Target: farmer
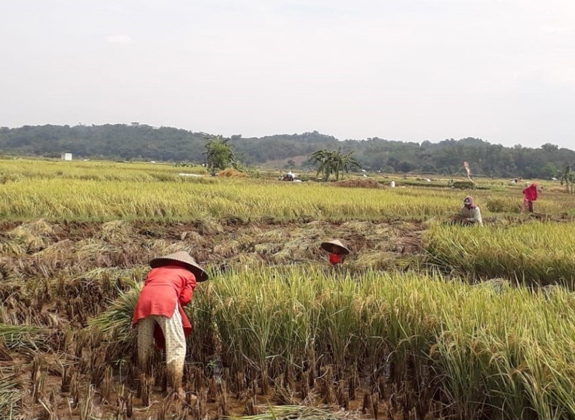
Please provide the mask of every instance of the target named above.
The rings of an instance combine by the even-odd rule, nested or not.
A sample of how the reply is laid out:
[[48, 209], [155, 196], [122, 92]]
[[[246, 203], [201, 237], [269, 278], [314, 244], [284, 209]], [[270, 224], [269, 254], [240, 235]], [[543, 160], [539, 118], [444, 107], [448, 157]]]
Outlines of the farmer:
[[457, 221], [463, 224], [477, 224], [482, 226], [483, 224], [480, 208], [475, 204], [473, 198], [470, 196], [466, 196], [463, 202], [463, 205], [457, 218], [456, 217]]
[[524, 195], [523, 203], [521, 213], [523, 213], [527, 207], [530, 213], [533, 213], [533, 202], [537, 200], [538, 196], [538, 192], [536, 183], [533, 183], [527, 187], [522, 191]]
[[321, 242], [321, 248], [329, 252], [329, 260], [330, 264], [334, 266], [338, 264], [342, 264], [345, 258], [351, 251], [343, 245], [339, 240], [331, 240], [333, 241]]
[[133, 326], [137, 326], [138, 344], [138, 363], [141, 371], [147, 372], [154, 338], [158, 348], [165, 348], [168, 377], [179, 397], [184, 398], [185, 394], [182, 385], [184, 362], [186, 351], [186, 337], [190, 334], [192, 327], [183, 309], [185, 305], [191, 302], [196, 283], [208, 280], [208, 275], [186, 251], [180, 251], [164, 257], [154, 258], [149, 262], [153, 270], [149, 271], [135, 307], [132, 322]]

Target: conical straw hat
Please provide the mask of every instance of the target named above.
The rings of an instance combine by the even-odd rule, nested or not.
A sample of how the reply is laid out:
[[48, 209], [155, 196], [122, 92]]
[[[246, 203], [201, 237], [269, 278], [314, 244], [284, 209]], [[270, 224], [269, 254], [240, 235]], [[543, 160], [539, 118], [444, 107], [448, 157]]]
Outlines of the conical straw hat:
[[151, 259], [149, 263], [152, 268], [156, 268], [167, 265], [174, 264], [183, 266], [194, 274], [197, 282], [202, 282], [208, 280], [208, 276], [205, 270], [199, 266], [196, 262], [186, 251], [180, 251], [163, 257], [159, 257]]
[[338, 240], [333, 240], [331, 241], [322, 242], [321, 244], [321, 248], [331, 253], [344, 254], [346, 255], [350, 253], [350, 250], [346, 247]]

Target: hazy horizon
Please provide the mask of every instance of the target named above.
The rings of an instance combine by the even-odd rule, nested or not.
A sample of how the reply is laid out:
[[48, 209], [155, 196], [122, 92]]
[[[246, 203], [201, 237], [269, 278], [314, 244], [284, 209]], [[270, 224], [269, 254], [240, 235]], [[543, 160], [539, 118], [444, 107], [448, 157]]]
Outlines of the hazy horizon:
[[227, 136], [262, 137], [268, 135], [316, 131], [344, 140], [358, 140], [375, 137], [406, 142], [438, 141], [471, 137], [510, 147], [517, 144], [536, 148], [547, 142], [570, 149], [575, 123], [571, 113], [575, 106], [575, 3], [559, 0], [554, 2], [507, 0], [416, 0], [412, 2], [363, 0], [351, 3], [340, 0], [291, 1], [281, 0], [197, 0], [189, 3], [182, 0], [52, 0], [48, 2], [6, 0], [0, 19], [0, 33], [7, 42], [0, 44], [3, 64], [0, 68], [0, 126], [129, 124], [135, 121], [157, 127], [164, 126]]

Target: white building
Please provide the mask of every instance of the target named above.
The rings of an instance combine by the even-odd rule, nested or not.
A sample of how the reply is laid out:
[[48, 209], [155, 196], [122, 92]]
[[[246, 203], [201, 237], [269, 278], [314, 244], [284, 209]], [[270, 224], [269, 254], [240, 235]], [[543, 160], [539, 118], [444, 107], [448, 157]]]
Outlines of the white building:
[[61, 155], [61, 159], [67, 161], [72, 161], [72, 153], [62, 153]]

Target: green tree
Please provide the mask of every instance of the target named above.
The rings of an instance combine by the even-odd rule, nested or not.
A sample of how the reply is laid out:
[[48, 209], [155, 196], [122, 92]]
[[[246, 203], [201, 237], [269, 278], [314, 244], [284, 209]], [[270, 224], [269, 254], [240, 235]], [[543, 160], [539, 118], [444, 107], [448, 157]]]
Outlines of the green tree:
[[361, 166], [357, 160], [352, 156], [353, 151], [343, 155], [340, 150], [335, 150], [331, 151], [327, 149], [323, 149], [317, 151], [312, 154], [310, 160], [315, 164], [319, 164], [317, 174], [323, 174], [323, 178], [326, 182], [333, 173], [338, 181], [339, 180], [340, 174], [347, 173], [354, 167], [361, 168]]
[[210, 173], [214, 176], [219, 171], [227, 168], [231, 166], [235, 168], [237, 164], [232, 145], [228, 144], [229, 139], [225, 139], [221, 136], [217, 136], [211, 139], [205, 146], [206, 150], [205, 154], [207, 162], [207, 167]]
[[540, 169], [540, 174], [546, 178], [550, 178], [556, 175], [559, 170], [552, 162], [548, 162]]
[[[543, 145], [539, 148], [530, 148], [519, 145], [509, 148], [474, 138], [448, 139], [435, 143], [425, 141], [420, 144], [388, 140], [375, 137], [359, 141], [353, 140], [338, 141], [335, 137], [314, 132], [309, 133], [273, 135], [258, 138], [233, 135], [228, 144], [232, 146], [237, 169], [238, 162], [256, 165], [272, 161], [299, 160], [295, 157], [308, 156], [319, 150], [332, 150], [340, 147], [347, 152], [354, 151], [354, 157], [367, 169], [378, 170], [392, 167], [395, 172], [420, 172], [463, 175], [461, 162], [465, 160], [472, 163], [474, 174], [478, 177], [483, 176], [537, 178], [560, 177], [559, 171], [553, 173], [553, 166], [562, 172], [565, 167], [575, 162], [575, 151], [549, 143]], [[138, 160], [206, 162], [206, 143], [211, 139], [217, 139], [213, 135], [168, 127], [152, 127], [141, 122], [137, 124], [118, 124], [63, 126], [49, 125], [14, 128], [0, 127], [0, 151], [4, 154], [58, 156], [64, 150], [73, 153], [74, 157], [127, 160]], [[311, 161], [306, 161], [303, 165], [311, 167]]]
[[557, 151], [559, 150], [558, 146], [550, 143], [546, 143], [541, 146], [541, 149], [546, 152], [552, 152]]

